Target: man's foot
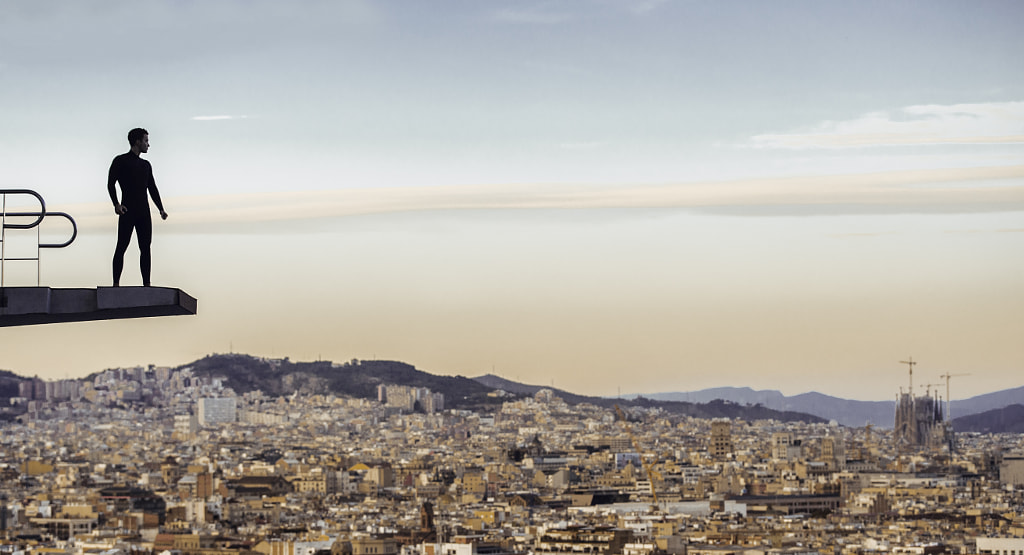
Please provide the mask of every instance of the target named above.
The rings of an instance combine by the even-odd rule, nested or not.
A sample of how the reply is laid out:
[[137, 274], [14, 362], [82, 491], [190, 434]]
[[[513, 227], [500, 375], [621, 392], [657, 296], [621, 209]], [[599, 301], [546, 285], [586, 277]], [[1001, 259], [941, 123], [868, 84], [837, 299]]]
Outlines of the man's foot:
[[119, 282], [113, 282], [113, 287], [119, 287]]
[[143, 287], [149, 287], [151, 286], [149, 282], [144, 282], [143, 285]]

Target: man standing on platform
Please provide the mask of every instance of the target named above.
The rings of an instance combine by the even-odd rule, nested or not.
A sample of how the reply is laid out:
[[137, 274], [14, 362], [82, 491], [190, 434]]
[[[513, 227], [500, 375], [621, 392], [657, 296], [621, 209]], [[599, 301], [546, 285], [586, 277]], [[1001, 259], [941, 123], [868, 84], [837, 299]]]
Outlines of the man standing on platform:
[[[166, 220], [168, 215], [164, 210], [154, 177], [151, 165], [147, 160], [141, 158], [140, 154], [148, 152], [149, 146], [148, 130], [136, 128], [127, 133], [131, 151], [114, 157], [109, 170], [107, 188], [116, 213], [119, 217], [117, 239], [113, 261], [113, 286], [118, 287], [123, 267], [124, 257], [134, 230], [140, 251], [140, 267], [144, 286], [150, 286], [152, 222], [148, 197], [152, 197], [162, 219]], [[115, 182], [120, 183], [121, 193], [121, 202], [117, 197]]]

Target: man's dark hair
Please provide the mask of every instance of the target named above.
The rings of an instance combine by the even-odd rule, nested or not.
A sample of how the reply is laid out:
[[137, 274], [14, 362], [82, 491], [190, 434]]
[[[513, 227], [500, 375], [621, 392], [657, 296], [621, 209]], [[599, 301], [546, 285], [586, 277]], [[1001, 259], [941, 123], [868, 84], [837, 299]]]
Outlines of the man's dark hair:
[[127, 138], [130, 145], [134, 146], [135, 142], [141, 139], [145, 136], [148, 135], [148, 131], [142, 128], [134, 128], [128, 132]]

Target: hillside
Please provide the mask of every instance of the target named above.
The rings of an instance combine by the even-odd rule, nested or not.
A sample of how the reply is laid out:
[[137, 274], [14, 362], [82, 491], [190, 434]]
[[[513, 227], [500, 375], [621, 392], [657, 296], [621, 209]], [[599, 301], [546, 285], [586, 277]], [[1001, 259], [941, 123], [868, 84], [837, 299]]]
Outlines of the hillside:
[[953, 419], [953, 424], [955, 432], [999, 433], [1024, 433], [1024, 405], [1016, 404], [1002, 408]]
[[0, 370], [0, 398], [6, 398], [17, 397], [19, 393], [19, 384], [25, 379], [12, 372], [5, 370]]
[[[810, 392], [788, 397], [776, 390], [755, 390], [748, 387], [720, 387], [688, 392], [642, 394], [649, 399], [706, 403], [717, 399], [744, 404], [760, 404], [779, 411], [791, 411], [812, 414], [828, 420], [834, 420], [843, 425], [857, 427], [870, 423], [877, 427], [892, 428], [894, 421], [895, 401], [864, 401], [844, 399], [815, 392]], [[1014, 404], [1024, 404], [1024, 386], [981, 395], [962, 400], [953, 400], [951, 410], [954, 417], [995, 410]]]
[[568, 403], [575, 404], [585, 402], [600, 404], [601, 398], [580, 395], [556, 388], [524, 384], [516, 382], [491, 374], [480, 376], [471, 379], [492, 389], [498, 389], [518, 395], [531, 396], [544, 389], [549, 389]]
[[617, 404], [623, 406], [658, 407], [675, 414], [682, 414], [696, 418], [739, 418], [747, 420], [772, 419], [781, 421], [826, 422], [821, 418], [813, 415], [791, 411], [777, 411], [762, 405], [752, 404], [740, 404], [728, 401], [716, 400], [706, 403], [697, 403], [682, 401], [660, 400], [644, 397], [635, 397], [631, 399], [617, 399], [583, 396], [557, 389], [519, 383], [489, 374], [472, 379], [488, 386], [522, 395], [533, 395], [543, 389], [550, 389], [569, 404], [587, 403], [610, 408]]
[[981, 395], [962, 400], [954, 400], [951, 405], [951, 410], [954, 420], [959, 417], [976, 414], [1010, 406], [1024, 404], [1024, 386], [1008, 389]]
[[889, 427], [893, 426], [894, 403], [890, 401], [862, 401], [842, 399], [815, 392], [811, 392], [789, 397], [776, 390], [757, 390], [747, 387], [719, 387], [696, 391], [649, 394], [642, 395], [653, 399], [707, 403], [716, 400], [747, 404], [759, 404], [775, 410], [798, 412], [812, 414], [830, 421], [834, 420], [845, 426], [858, 427], [870, 423], [878, 427]]
[[[245, 355], [212, 355], [178, 368], [190, 368], [195, 375], [224, 379], [224, 384], [240, 393], [257, 390], [276, 396], [298, 392], [307, 394], [328, 391], [335, 394], [368, 399], [376, 398], [378, 384], [391, 384], [427, 388], [444, 394], [448, 408], [494, 408], [505, 400], [487, 395], [496, 388], [520, 396], [531, 396], [545, 387], [519, 384], [493, 376], [474, 378], [440, 376], [421, 371], [409, 364], [393, 361], [353, 361], [342, 364], [334, 364], [328, 361], [310, 362], [293, 362], [287, 359], [261, 359]], [[610, 408], [617, 403], [628, 406], [660, 407], [670, 412], [700, 418], [776, 419], [782, 421], [822, 422], [822, 418], [790, 411], [776, 411], [763, 406], [748, 406], [718, 401], [707, 404], [656, 401], [648, 399], [618, 400], [584, 396], [561, 390], [553, 390], [569, 404], [589, 403]]]
[[367, 399], [376, 399], [378, 385], [386, 384], [428, 388], [433, 391], [444, 393], [447, 408], [467, 408], [500, 405], [500, 400], [488, 396], [490, 388], [462, 376], [440, 376], [421, 371], [411, 365], [394, 361], [354, 361], [338, 364], [327, 361], [305, 362], [293, 362], [288, 359], [264, 359], [238, 354], [208, 356], [177, 369], [189, 368], [197, 376], [223, 378], [225, 385], [240, 393], [258, 390], [272, 396], [287, 395], [296, 392], [308, 394], [327, 392]]
[[[493, 375], [473, 377], [435, 375], [398, 361], [353, 361], [337, 364], [328, 361], [294, 362], [288, 359], [265, 359], [242, 354], [215, 354], [178, 367], [191, 370], [197, 376], [223, 379], [225, 385], [240, 393], [259, 390], [271, 396], [324, 393], [370, 399], [377, 398], [377, 386], [383, 384], [423, 387], [444, 394], [447, 408], [492, 410], [508, 399], [488, 395], [498, 388], [515, 396], [531, 396], [543, 389], [550, 389], [569, 404], [587, 403], [610, 408], [615, 405], [657, 407], [670, 412], [700, 418], [741, 418], [746, 420], [771, 419], [782, 421], [820, 422], [834, 420], [848, 426], [861, 426], [868, 422], [880, 427], [891, 427], [894, 403], [890, 401], [860, 401], [843, 399], [813, 392], [788, 397], [777, 391], [727, 387], [690, 392], [661, 393], [623, 398], [590, 397], [543, 386], [523, 384]], [[959, 417], [953, 422], [959, 431], [1016, 432], [1024, 418], [1017, 412], [1024, 403], [1024, 386], [953, 402], [953, 415], [980, 408], [978, 418]], [[28, 379], [9, 371], [0, 370], [0, 399], [18, 396], [18, 384]]]

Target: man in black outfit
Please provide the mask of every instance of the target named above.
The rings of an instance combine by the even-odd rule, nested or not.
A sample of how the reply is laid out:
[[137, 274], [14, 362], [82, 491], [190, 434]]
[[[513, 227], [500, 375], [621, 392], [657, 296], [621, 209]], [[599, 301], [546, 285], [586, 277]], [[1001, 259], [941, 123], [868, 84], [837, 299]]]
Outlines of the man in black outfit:
[[[140, 252], [140, 265], [144, 287], [150, 286], [152, 223], [147, 193], [152, 197], [162, 219], [166, 219], [168, 215], [164, 210], [153, 174], [151, 165], [148, 161], [141, 158], [140, 154], [148, 152], [149, 144], [148, 133], [145, 129], [135, 128], [128, 133], [128, 140], [131, 147], [129, 152], [116, 156], [113, 160], [108, 173], [108, 191], [114, 206], [115, 213], [119, 216], [117, 242], [113, 259], [113, 286], [118, 287], [125, 256], [134, 229]], [[118, 201], [114, 182], [120, 183], [121, 193], [121, 202]]]

